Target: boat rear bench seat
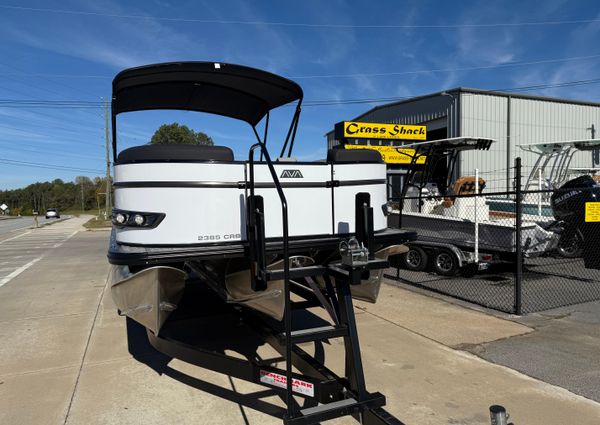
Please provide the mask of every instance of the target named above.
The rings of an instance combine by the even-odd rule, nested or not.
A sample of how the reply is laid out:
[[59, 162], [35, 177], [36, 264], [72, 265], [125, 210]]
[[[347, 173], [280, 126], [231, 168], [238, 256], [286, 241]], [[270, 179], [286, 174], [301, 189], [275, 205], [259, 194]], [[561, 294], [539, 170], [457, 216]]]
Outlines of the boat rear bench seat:
[[[117, 158], [117, 165], [137, 163], [160, 162], [204, 162], [209, 161], [230, 162], [234, 161], [234, 156], [233, 152], [230, 148], [222, 146], [190, 145], [182, 144], [149, 144], [129, 148], [120, 152]], [[383, 163], [380, 153], [374, 150], [362, 149], [348, 150], [347, 149], [329, 149], [327, 156], [327, 162], [340, 164], [359, 163]]]
[[117, 158], [117, 165], [125, 164], [151, 162], [194, 162], [221, 161], [230, 162], [234, 160], [234, 156], [233, 152], [230, 148], [221, 146], [194, 145], [176, 144], [161, 144], [149, 145], [131, 147], [120, 152]]

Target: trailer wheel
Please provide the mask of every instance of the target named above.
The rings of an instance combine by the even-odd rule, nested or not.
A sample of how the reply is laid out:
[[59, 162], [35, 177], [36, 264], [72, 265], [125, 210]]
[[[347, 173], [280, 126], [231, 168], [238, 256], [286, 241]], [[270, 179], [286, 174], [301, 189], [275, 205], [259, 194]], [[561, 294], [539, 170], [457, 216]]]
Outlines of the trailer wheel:
[[432, 262], [435, 271], [439, 274], [445, 276], [453, 276], [457, 274], [459, 270], [459, 263], [457, 258], [455, 254], [448, 250], [439, 250], [435, 255]]
[[426, 253], [422, 248], [415, 246], [409, 246], [409, 249], [406, 253], [402, 254], [402, 261], [405, 268], [412, 271], [423, 271], [427, 266], [428, 261], [428, 257]]

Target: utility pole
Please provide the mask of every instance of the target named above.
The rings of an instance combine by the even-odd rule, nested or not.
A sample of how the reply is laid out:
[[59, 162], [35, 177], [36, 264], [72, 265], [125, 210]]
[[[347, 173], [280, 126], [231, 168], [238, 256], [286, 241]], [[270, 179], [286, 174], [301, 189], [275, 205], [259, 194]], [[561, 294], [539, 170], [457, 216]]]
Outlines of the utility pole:
[[84, 194], [83, 177], [81, 180], [81, 207], [82, 213], [85, 209], [84, 200]]
[[111, 181], [110, 166], [110, 158], [109, 135], [109, 117], [108, 102], [108, 98], [105, 98], [105, 125], [106, 147], [106, 197], [105, 195], [106, 203], [105, 216], [107, 220], [111, 215], [111, 186], [110, 179]]

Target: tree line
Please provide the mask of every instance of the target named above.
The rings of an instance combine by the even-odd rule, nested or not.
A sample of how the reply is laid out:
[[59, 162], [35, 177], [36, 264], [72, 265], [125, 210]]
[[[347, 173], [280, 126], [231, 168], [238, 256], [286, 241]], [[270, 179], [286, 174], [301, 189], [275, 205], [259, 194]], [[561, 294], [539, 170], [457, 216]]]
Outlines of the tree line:
[[[77, 176], [73, 182], [65, 182], [60, 179], [56, 179], [51, 182], [35, 183], [21, 189], [0, 191], [0, 204], [4, 203], [8, 206], [11, 215], [31, 215], [34, 210], [42, 214], [49, 208], [55, 208], [60, 211], [69, 210], [97, 210], [105, 206], [106, 178], [98, 177], [91, 179], [85, 176]], [[213, 145], [213, 139], [205, 133], [195, 131], [184, 125], [176, 123], [162, 125], [154, 132], [149, 144], [180, 144], [203, 145]]]
[[56, 179], [51, 182], [38, 182], [19, 189], [0, 191], [0, 204], [4, 203], [8, 206], [11, 215], [31, 215], [34, 210], [42, 214], [49, 208], [55, 208], [61, 211], [72, 210], [97, 210], [105, 206], [106, 178], [97, 177], [92, 180], [86, 176], [78, 176], [71, 182], [65, 182], [60, 179]]

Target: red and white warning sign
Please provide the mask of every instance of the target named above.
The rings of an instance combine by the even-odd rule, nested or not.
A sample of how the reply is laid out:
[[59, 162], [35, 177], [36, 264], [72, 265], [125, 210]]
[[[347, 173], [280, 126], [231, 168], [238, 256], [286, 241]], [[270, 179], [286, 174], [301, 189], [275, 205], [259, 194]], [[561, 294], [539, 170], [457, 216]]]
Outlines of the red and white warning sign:
[[[276, 373], [263, 370], [260, 370], [260, 382], [277, 387], [286, 389], [287, 385], [287, 380], [285, 375], [278, 374]], [[297, 393], [302, 394], [309, 396], [314, 397], [314, 384], [294, 378], [292, 381], [292, 390]]]

